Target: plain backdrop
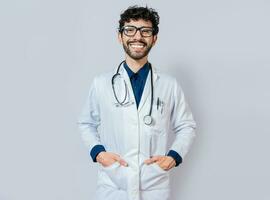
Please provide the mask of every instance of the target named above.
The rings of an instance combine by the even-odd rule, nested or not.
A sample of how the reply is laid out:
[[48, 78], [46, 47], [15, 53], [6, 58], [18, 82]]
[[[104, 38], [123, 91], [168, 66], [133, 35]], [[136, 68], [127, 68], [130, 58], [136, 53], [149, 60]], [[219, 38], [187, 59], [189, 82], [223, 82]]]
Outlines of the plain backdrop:
[[76, 122], [88, 92], [89, 86], [94, 76], [115, 68], [124, 57], [122, 46], [117, 42], [117, 27], [120, 13], [129, 6], [136, 4], [155, 8], [160, 14], [160, 31], [157, 44], [151, 51], [149, 61], [162, 71], [176, 76], [184, 91], [198, 125], [196, 139], [184, 163], [171, 171], [172, 179], [172, 200], [196, 200], [200, 199], [215, 200], [270, 200], [270, 166], [269, 146], [270, 134], [269, 121], [270, 103], [269, 81], [270, 67], [270, 30], [269, 26], [270, 16], [270, 3], [266, 0], [207, 0], [137, 1], [45, 0], [1, 0], [0, 5], [0, 131], [0, 200], [92, 200], [96, 184], [97, 165], [90, 160], [89, 153], [82, 141]]

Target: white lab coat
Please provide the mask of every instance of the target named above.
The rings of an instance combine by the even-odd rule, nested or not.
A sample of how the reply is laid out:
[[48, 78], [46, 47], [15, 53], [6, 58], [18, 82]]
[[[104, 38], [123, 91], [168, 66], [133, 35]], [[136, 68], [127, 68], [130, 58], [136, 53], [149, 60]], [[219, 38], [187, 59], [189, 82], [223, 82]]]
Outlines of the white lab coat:
[[[116, 105], [111, 83], [111, 79], [116, 70], [95, 77], [90, 87], [89, 93], [84, 107], [78, 120], [79, 128], [84, 142], [90, 151], [96, 144], [102, 144], [108, 152], [112, 152], [118, 154], [128, 163], [128, 167], [122, 166], [117, 162], [107, 167], [103, 167], [99, 162], [97, 188], [94, 200], [169, 200], [170, 192], [170, 186], [169, 175], [170, 171], [166, 171], [159, 167], [156, 163], [147, 165], [143, 161], [155, 155], [165, 155], [171, 149], [177, 152], [181, 156], [183, 160], [191, 145], [195, 136], [195, 129], [196, 125], [189, 107], [186, 101], [182, 90], [176, 79], [168, 75], [161, 73], [153, 66], [153, 77], [154, 97], [152, 115], [154, 121], [153, 125], [149, 126], [144, 124], [143, 117], [149, 113], [151, 102], [151, 73], [149, 72], [141, 99], [137, 110], [135, 99], [130, 81], [127, 73], [122, 64], [119, 71], [127, 86], [128, 92], [127, 102], [132, 102], [123, 107]], [[125, 88], [122, 79], [116, 79], [115, 90], [120, 101], [123, 100]], [[168, 144], [168, 134], [172, 132], [177, 135], [171, 145]], [[157, 97], [163, 102], [163, 106], [157, 110]]]

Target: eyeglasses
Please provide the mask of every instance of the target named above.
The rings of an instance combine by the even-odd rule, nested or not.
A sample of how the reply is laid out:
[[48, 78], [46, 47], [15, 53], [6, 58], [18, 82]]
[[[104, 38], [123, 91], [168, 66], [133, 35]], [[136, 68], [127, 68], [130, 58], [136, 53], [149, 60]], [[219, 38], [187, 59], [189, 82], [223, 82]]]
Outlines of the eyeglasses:
[[154, 29], [155, 28], [149, 27], [138, 27], [130, 25], [126, 26], [125, 26], [120, 29], [120, 32], [122, 32], [127, 36], [131, 37], [135, 36], [135, 35], [137, 32], [139, 30], [142, 37], [151, 37], [153, 35]]

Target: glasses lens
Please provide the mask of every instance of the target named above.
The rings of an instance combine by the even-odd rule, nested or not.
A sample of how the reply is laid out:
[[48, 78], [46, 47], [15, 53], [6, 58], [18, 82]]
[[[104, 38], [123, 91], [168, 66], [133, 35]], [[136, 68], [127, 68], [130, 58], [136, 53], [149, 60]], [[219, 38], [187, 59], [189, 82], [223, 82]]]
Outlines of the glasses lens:
[[128, 27], [124, 27], [124, 34], [128, 36], [132, 36], [135, 35], [136, 31], [136, 27], [126, 26]]
[[153, 29], [151, 28], [142, 28], [141, 31], [142, 36], [144, 37], [148, 37], [152, 36], [153, 32]]

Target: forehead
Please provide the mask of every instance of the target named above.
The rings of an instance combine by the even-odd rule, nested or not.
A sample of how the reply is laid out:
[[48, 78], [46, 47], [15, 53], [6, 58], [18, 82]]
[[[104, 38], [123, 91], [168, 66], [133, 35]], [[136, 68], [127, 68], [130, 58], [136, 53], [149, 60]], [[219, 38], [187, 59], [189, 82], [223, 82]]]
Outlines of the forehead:
[[142, 19], [135, 20], [131, 19], [129, 22], [125, 22], [124, 26], [125, 24], [125, 26], [128, 25], [132, 25], [137, 27], [141, 27], [143, 26], [148, 27], [152, 27], [152, 22], [150, 20], [146, 21]]

